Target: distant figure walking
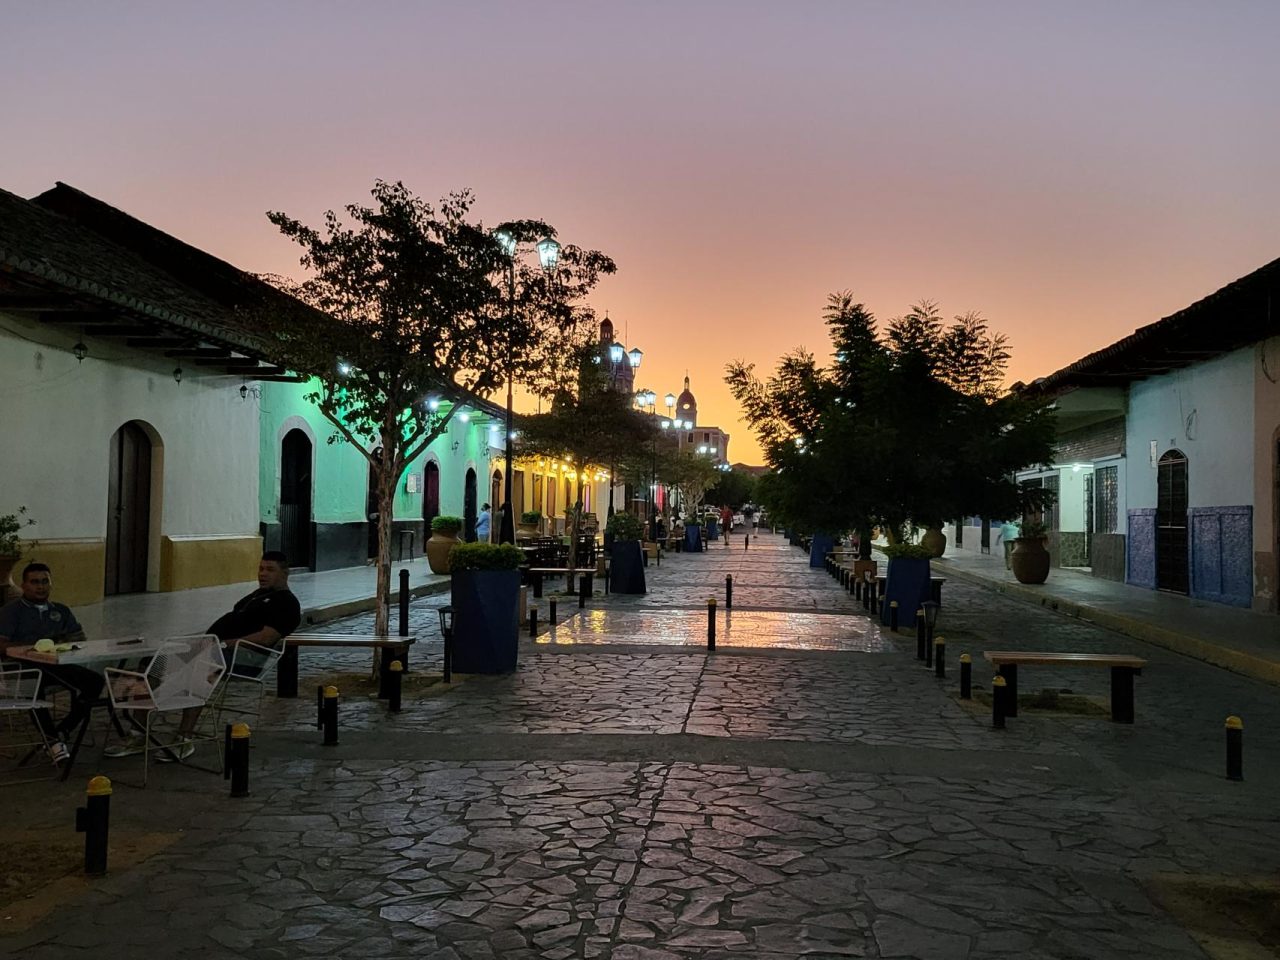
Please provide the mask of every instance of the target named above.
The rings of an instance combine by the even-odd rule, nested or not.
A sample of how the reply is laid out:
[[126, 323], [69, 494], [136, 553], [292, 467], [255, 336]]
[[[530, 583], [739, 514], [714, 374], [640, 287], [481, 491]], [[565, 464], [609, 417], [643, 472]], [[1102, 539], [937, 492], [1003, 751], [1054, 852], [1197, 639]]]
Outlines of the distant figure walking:
[[733, 520], [733, 513], [730, 507], [726, 505], [720, 510], [720, 516], [723, 533], [727, 541], [732, 530]]

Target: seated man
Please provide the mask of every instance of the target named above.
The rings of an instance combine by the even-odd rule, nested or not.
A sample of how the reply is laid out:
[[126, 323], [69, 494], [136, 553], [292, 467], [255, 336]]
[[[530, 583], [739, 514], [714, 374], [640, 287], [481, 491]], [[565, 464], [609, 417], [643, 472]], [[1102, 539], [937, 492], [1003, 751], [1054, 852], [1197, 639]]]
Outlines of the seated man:
[[[68, 607], [50, 600], [52, 581], [50, 568], [42, 563], [30, 563], [23, 569], [20, 598], [0, 610], [0, 659], [9, 646], [30, 645], [45, 637], [62, 643], [85, 639], [83, 630]], [[68, 713], [56, 726], [47, 708], [36, 711], [35, 720], [47, 745], [48, 755], [54, 764], [62, 764], [70, 754], [65, 742], [66, 735], [86, 719], [93, 704], [100, 696], [105, 682], [103, 675], [87, 668], [73, 665], [39, 664], [21, 660], [22, 668], [36, 668], [42, 672], [39, 695], [42, 699], [48, 686], [61, 686], [70, 691], [72, 699]]]
[[[236, 603], [231, 611], [216, 620], [206, 631], [223, 641], [228, 672], [235, 659], [235, 674], [244, 677], [256, 677], [265, 664], [249, 647], [237, 659], [237, 646], [242, 642], [248, 642], [258, 646], [279, 649], [284, 639], [297, 628], [302, 617], [299, 602], [288, 586], [289, 566], [285, 553], [268, 550], [260, 559], [257, 576], [259, 587]], [[179, 727], [179, 736], [184, 742], [173, 750], [160, 753], [156, 759], [163, 762], [190, 757], [196, 748], [190, 741], [202, 708], [185, 709]], [[132, 737], [123, 744], [107, 749], [106, 755], [116, 757], [141, 752], [144, 745], [141, 737]]]

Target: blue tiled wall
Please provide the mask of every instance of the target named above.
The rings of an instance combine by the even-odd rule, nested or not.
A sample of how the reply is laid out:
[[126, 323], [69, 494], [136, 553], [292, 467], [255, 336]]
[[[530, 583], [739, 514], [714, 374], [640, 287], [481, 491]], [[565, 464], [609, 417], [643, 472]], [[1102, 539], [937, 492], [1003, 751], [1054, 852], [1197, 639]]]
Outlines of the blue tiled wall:
[[1128, 534], [1126, 539], [1127, 565], [1127, 583], [1154, 589], [1156, 585], [1156, 511], [1153, 507], [1128, 510]]
[[1194, 507], [1189, 510], [1189, 547], [1191, 558], [1191, 595], [1198, 598], [1244, 607], [1251, 606], [1253, 597], [1252, 570], [1253, 556], [1252, 533], [1252, 508], [1248, 506]]

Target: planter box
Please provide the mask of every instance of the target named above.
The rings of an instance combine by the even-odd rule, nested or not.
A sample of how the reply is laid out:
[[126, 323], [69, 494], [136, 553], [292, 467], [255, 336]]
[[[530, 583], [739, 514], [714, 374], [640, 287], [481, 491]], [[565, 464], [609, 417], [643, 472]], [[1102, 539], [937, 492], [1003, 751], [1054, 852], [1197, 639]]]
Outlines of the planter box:
[[881, 614], [881, 623], [888, 626], [890, 603], [895, 600], [899, 603], [899, 628], [910, 627], [915, 624], [916, 612], [924, 602], [932, 600], [929, 559], [896, 558], [888, 560], [884, 605]]
[[684, 551], [689, 552], [700, 552], [702, 548], [702, 535], [701, 527], [694, 525], [690, 525], [685, 528], [684, 535]]
[[468, 570], [454, 572], [451, 577], [451, 600], [453, 608], [453, 669], [460, 673], [494, 674], [515, 671], [519, 637], [519, 570]]
[[705, 524], [705, 537], [707, 541], [714, 541], [719, 539], [719, 524], [716, 522], [709, 522]]
[[621, 541], [615, 540], [611, 547], [610, 593], [619, 594], [643, 594], [647, 593], [643, 558], [639, 541]]
[[814, 568], [824, 568], [826, 555], [834, 549], [835, 538], [826, 534], [818, 533], [813, 536], [810, 547], [809, 567]]

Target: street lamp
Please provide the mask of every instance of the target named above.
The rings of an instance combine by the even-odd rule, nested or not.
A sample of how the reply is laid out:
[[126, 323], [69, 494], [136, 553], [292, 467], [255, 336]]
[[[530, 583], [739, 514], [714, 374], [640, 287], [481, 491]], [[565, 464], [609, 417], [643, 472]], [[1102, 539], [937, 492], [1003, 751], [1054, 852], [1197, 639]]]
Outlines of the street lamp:
[[[505, 444], [504, 496], [499, 542], [511, 544], [515, 542], [515, 529], [511, 499], [511, 492], [513, 484], [513, 383], [514, 375], [512, 338], [515, 326], [516, 276], [516, 258], [518, 242], [514, 233], [508, 227], [499, 227], [494, 234], [508, 260], [508, 301], [507, 388], [505, 418], [506, 433]], [[541, 267], [545, 273], [551, 274], [556, 268], [560, 251], [560, 244], [551, 237], [544, 237], [536, 245]]]

